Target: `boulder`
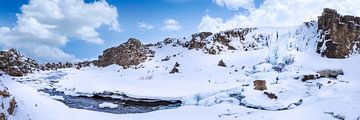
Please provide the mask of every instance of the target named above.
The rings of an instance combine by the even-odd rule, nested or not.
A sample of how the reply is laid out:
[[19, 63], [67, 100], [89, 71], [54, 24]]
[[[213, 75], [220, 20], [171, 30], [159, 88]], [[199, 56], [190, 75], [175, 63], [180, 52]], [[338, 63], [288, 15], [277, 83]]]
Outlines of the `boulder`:
[[108, 66], [112, 64], [116, 64], [125, 68], [127, 68], [134, 65], [138, 65], [143, 62], [149, 57], [154, 55], [156, 53], [155, 52], [151, 50], [146, 46], [142, 44], [139, 40], [134, 38], [130, 38], [128, 41], [116, 47], [109, 48], [104, 51], [102, 55], [100, 55], [98, 59], [94, 64], [100, 67], [104, 67]]
[[0, 91], [0, 96], [3, 96], [1, 97], [6, 98], [10, 96], [10, 93], [6, 90], [2, 90], [4, 91]]
[[172, 70], [169, 72], [170, 74], [179, 73], [179, 71], [178, 67], [180, 67], [180, 64], [177, 62], [176, 62]]
[[316, 72], [321, 76], [319, 77], [325, 77], [330, 78], [328, 77], [333, 78], [337, 78], [338, 75], [344, 75], [344, 73], [342, 69], [337, 69], [333, 70], [329, 69], [324, 69], [326, 70], [320, 70]]
[[309, 75], [303, 75], [303, 77], [301, 79], [302, 82], [305, 82], [309, 80], [314, 80], [319, 78], [318, 75], [311, 74]]
[[259, 91], [267, 90], [266, 83], [266, 81], [264, 80], [257, 80], [253, 81], [255, 91], [256, 90], [261, 90]]
[[12, 98], [9, 104], [9, 109], [8, 107], [7, 112], [10, 114], [8, 115], [13, 115], [16, 105], [17, 102], [16, 102], [15, 98]]
[[217, 65], [221, 67], [226, 67], [226, 65], [223, 60], [222, 58], [218, 63]]

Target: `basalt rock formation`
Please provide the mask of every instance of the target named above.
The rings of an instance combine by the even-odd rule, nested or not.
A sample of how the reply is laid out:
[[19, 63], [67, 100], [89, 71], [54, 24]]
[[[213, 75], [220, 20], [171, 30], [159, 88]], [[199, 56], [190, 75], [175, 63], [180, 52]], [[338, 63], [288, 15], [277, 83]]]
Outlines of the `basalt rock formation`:
[[133, 65], [138, 65], [143, 62], [149, 57], [154, 56], [155, 52], [151, 50], [146, 46], [142, 44], [139, 40], [134, 38], [130, 38], [127, 42], [124, 43], [119, 45], [119, 46], [106, 49], [103, 53], [94, 64], [100, 67], [104, 67], [108, 66], [112, 64], [116, 64], [125, 68], [128, 68]]
[[358, 17], [347, 15], [342, 15], [338, 14], [336, 10], [325, 8], [321, 16], [318, 17], [318, 29], [320, 33], [321, 31], [321, 40], [318, 44], [317, 48], [317, 52], [324, 56], [328, 57], [329, 58], [345, 58], [354, 53], [359, 53], [360, 49], [360, 17]]

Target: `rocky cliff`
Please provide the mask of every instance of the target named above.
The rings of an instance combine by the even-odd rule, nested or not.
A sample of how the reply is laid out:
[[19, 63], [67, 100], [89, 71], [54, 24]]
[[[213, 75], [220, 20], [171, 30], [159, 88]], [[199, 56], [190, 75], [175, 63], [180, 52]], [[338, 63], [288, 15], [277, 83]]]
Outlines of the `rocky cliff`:
[[325, 8], [321, 16], [318, 17], [318, 29], [320, 33], [321, 31], [321, 41], [318, 43], [317, 52], [329, 58], [345, 58], [354, 53], [358, 53], [360, 50], [360, 43], [359, 45], [360, 39], [360, 17], [358, 17], [347, 15], [342, 15], [338, 14], [336, 10]]

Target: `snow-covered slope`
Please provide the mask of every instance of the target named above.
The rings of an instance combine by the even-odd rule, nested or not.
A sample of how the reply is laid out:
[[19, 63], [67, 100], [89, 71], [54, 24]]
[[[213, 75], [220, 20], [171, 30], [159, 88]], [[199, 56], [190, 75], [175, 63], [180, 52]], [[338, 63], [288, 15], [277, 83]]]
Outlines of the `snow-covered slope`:
[[[42, 71], [22, 77], [15, 77], [3, 76], [4, 83], [19, 102], [15, 115], [9, 119], [32, 119], [37, 120], [62, 119], [107, 119], [128, 119], [141, 120], [145, 119], [164, 120], [178, 120], [252, 119], [256, 120], [263, 119], [306, 119], [316, 120], [323, 119], [360, 119], [360, 88], [356, 85], [360, 84], [358, 71], [360, 56], [355, 55], [347, 59], [332, 59], [324, 58], [315, 52], [318, 39], [317, 25], [314, 21], [299, 26], [280, 28], [272, 27], [244, 29], [236, 29], [218, 33], [203, 37], [190, 36], [183, 38], [172, 38], [149, 47], [155, 52], [154, 56], [149, 58], [139, 65], [130, 67], [126, 69], [116, 65], [101, 67], [92, 66], [79, 69], [69, 68], [52, 71]], [[36, 89], [41, 90], [46, 89], [54, 89], [70, 96], [94, 96], [95, 94], [110, 93], [110, 97], [117, 98], [122, 94], [136, 98], [147, 98], [167, 100], [182, 100], [182, 107], [161, 110], [147, 113], [135, 114], [113, 114], [70, 108], [58, 101], [62, 96], [50, 96], [45, 93], [37, 92]], [[322, 77], [318, 79], [303, 81], [304, 75], [320, 75], [317, 72], [325, 69], [336, 70], [340, 69], [344, 70], [344, 75], [340, 75], [335, 78]], [[265, 80], [267, 89], [263, 91], [254, 89], [253, 80]], [[269, 98], [268, 93], [275, 95], [276, 99]], [[221, 59], [226, 65], [218, 65]], [[108, 103], [114, 107], [117, 103]], [[220, 34], [224, 39], [218, 40]], [[170, 72], [175, 68], [177, 72]]]

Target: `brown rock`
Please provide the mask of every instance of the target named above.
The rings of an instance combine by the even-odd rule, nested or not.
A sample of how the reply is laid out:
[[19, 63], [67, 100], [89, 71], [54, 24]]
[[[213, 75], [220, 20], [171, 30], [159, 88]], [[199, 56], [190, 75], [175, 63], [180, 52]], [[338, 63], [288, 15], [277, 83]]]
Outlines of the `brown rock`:
[[304, 82], [309, 80], [313, 80], [318, 79], [318, 76], [310, 74], [311, 75], [303, 75], [302, 80], [301, 78], [302, 82]]
[[254, 81], [253, 81], [255, 88], [253, 89], [258, 90], [262, 91], [267, 89], [266, 85], [266, 81], [264, 80], [256, 80]]
[[267, 92], [265, 92], [263, 93], [269, 97], [267, 98], [274, 99], [278, 99], [278, 98], [275, 94]]
[[0, 120], [6, 120], [6, 117], [4, 113], [0, 113]]
[[[360, 28], [359, 26], [360, 22], [360, 18], [348, 15], [343, 16], [337, 13], [337, 11], [332, 9], [326, 8], [325, 8], [322, 15], [318, 17], [318, 30], [322, 33], [321, 42], [318, 42], [317, 52], [329, 58], [345, 58], [354, 53], [359, 53], [360, 49], [359, 39], [360, 33]], [[326, 49], [321, 49], [321, 48], [325, 48]]]
[[7, 112], [10, 114], [8, 115], [13, 115], [16, 105], [17, 102], [16, 101], [14, 97], [13, 100], [12, 98], [9, 104], [10, 105], [8, 109], [7, 108]]
[[6, 98], [10, 96], [10, 93], [8, 91], [4, 90], [2, 91], [0, 91], [0, 96], [4, 96], [2, 97]]
[[153, 56], [154, 52], [155, 51], [150, 50], [147, 46], [143, 45], [140, 41], [134, 38], [130, 38], [128, 41], [116, 47], [114, 47], [107, 49], [103, 52], [103, 55], [99, 56], [98, 60], [95, 62], [97, 66], [104, 67], [108, 66], [112, 64], [116, 64], [125, 68], [127, 68], [134, 65], [138, 65], [146, 60], [148, 57]]

